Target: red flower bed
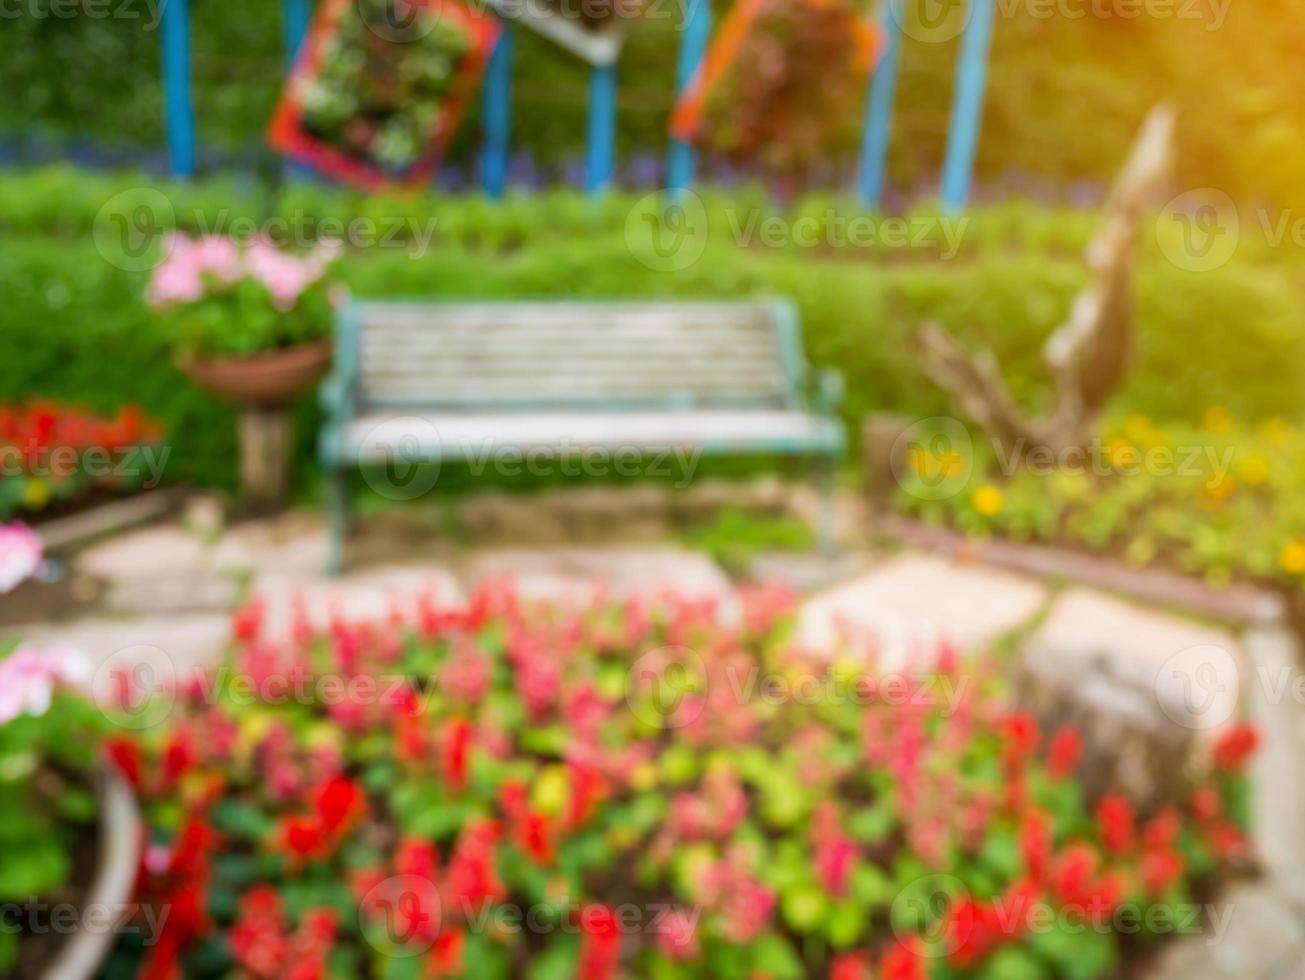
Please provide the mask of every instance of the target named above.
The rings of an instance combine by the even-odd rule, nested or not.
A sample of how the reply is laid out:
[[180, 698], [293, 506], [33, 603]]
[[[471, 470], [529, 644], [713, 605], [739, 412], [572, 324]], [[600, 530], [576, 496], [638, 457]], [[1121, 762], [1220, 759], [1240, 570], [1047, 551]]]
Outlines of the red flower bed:
[[77, 408], [40, 401], [18, 406], [0, 406], [0, 521], [19, 511], [40, 511], [52, 502], [71, 500], [95, 488], [115, 490], [130, 489], [158, 476], [164, 460], [158, 456], [145, 457], [145, 450], [158, 446], [162, 429], [133, 405], [122, 406], [114, 416], [102, 416]]
[[[1114, 793], [1088, 801], [1076, 779], [1082, 739], [1068, 728], [1044, 737], [1030, 717], [1012, 709], [996, 657], [965, 663], [946, 647], [904, 676], [877, 670], [873, 650], [831, 661], [809, 656], [787, 642], [787, 598], [772, 592], [741, 594], [739, 624], [723, 627], [710, 603], [600, 603], [578, 610], [523, 604], [509, 588], [492, 587], [455, 606], [422, 596], [379, 622], [336, 622], [323, 634], [301, 621], [284, 642], [267, 638], [259, 605], [238, 614], [231, 662], [178, 692], [170, 723], [116, 749], [140, 783], [158, 838], [145, 895], [177, 906], [162, 942], [147, 950], [144, 973], [278, 977], [771, 977], [892, 978], [1127, 974], [1133, 957], [1178, 928], [1233, 861], [1245, 856], [1243, 768], [1256, 736], [1237, 727], [1214, 747], [1214, 765], [1192, 784], [1190, 803], [1146, 812]], [[1138, 916], [1150, 925], [1143, 937], [1120, 925]]]

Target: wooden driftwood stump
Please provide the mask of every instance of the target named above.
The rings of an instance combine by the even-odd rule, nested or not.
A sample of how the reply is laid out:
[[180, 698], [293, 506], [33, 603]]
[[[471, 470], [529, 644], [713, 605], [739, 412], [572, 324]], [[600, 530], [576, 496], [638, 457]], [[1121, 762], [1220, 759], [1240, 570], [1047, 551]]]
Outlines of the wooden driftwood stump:
[[1044, 346], [1043, 359], [1055, 387], [1051, 413], [1041, 418], [1028, 418], [1008, 392], [995, 357], [988, 350], [972, 355], [962, 350], [948, 333], [935, 324], [926, 325], [919, 334], [929, 377], [952, 394], [958, 409], [974, 420], [1017, 461], [1036, 449], [1048, 448], [1056, 452], [1088, 444], [1103, 406], [1120, 382], [1127, 364], [1133, 326], [1131, 284], [1138, 232], [1143, 217], [1171, 168], [1174, 114], [1163, 105], [1151, 111], [1106, 204], [1104, 222], [1085, 254], [1093, 279], [1074, 301], [1068, 320], [1055, 331]]

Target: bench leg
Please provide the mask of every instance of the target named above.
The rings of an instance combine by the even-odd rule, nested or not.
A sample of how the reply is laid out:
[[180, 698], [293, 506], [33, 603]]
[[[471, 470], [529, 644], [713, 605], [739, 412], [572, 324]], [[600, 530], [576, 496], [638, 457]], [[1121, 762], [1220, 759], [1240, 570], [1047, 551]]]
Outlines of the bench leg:
[[822, 456], [815, 459], [816, 479], [821, 496], [821, 506], [819, 536], [820, 553], [831, 559], [839, 554], [838, 524], [835, 493], [836, 489], [838, 459], [834, 456]]
[[350, 520], [350, 505], [347, 476], [343, 468], [335, 467], [330, 470], [327, 475], [328, 554], [327, 573], [334, 576], [342, 573], [344, 562], [344, 546]]

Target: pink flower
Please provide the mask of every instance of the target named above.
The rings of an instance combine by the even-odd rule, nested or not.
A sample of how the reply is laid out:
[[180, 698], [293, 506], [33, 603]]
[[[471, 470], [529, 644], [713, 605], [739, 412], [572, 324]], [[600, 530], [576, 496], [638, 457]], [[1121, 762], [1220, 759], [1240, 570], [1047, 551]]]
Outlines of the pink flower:
[[669, 912], [661, 921], [658, 928], [658, 942], [663, 953], [669, 958], [676, 961], [689, 961], [697, 958], [700, 952], [700, 947], [697, 936], [697, 914], [682, 908], [677, 908]]
[[43, 546], [40, 537], [29, 528], [20, 523], [0, 526], [0, 594], [8, 592], [35, 573], [42, 563]]
[[0, 664], [0, 724], [4, 724], [22, 715], [41, 716], [49, 709], [56, 683], [79, 684], [89, 680], [92, 672], [89, 663], [83, 655], [67, 648], [54, 648], [44, 651], [28, 645], [22, 645]]

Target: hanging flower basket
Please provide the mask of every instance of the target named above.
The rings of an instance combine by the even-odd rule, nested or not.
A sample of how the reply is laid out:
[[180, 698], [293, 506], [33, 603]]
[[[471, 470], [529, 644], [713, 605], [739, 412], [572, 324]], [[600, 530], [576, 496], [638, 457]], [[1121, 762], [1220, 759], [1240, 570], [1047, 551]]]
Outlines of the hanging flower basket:
[[601, 66], [616, 63], [633, 22], [642, 16], [646, 7], [645, 0], [488, 0], [499, 15], [522, 23], [590, 64]]
[[454, 0], [327, 0], [322, 5], [270, 124], [267, 138], [272, 146], [331, 176], [370, 189], [392, 186], [417, 186], [429, 181], [479, 79], [499, 31], [493, 19]]
[[272, 407], [289, 404], [297, 395], [317, 382], [330, 366], [333, 347], [330, 337], [293, 346], [245, 355], [230, 355], [201, 357], [181, 352], [177, 360], [179, 369], [195, 384], [226, 401], [241, 405]]
[[852, 108], [863, 104], [866, 80], [882, 49], [882, 35], [877, 25], [849, 0], [739, 0], [722, 23], [696, 75], [681, 96], [671, 116], [670, 135], [742, 166], [753, 166], [782, 177], [798, 175], [855, 143], [860, 114]]

